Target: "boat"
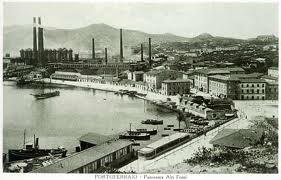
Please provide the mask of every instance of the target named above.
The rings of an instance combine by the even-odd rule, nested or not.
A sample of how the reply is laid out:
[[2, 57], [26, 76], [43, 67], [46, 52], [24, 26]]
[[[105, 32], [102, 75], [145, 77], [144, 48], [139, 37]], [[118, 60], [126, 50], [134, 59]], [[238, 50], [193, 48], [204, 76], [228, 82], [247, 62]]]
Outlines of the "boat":
[[24, 148], [22, 149], [10, 149], [8, 150], [8, 154], [9, 162], [15, 161], [28, 159], [45, 156], [52, 155], [60, 155], [65, 158], [67, 151], [66, 149], [62, 147], [58, 147], [57, 149], [40, 149], [39, 146], [39, 138], [36, 138], [36, 141], [34, 135], [34, 145], [30, 144], [25, 144], [25, 130], [24, 132]]
[[16, 80], [16, 84], [17, 86], [21, 86], [29, 84], [33, 81], [29, 80], [25, 79], [27, 78], [22, 77]]
[[132, 131], [131, 128], [131, 124], [130, 122], [130, 127], [129, 131], [128, 131], [124, 133], [119, 135], [119, 139], [124, 139], [139, 140], [150, 140], [150, 134], [146, 132], [136, 131]]
[[136, 132], [143, 133], [147, 133], [151, 135], [156, 135], [157, 133], [157, 129], [135, 129], [137, 130], [132, 130], [127, 132]]
[[189, 122], [197, 125], [201, 125], [206, 126], [210, 123], [208, 121], [204, 121], [202, 120], [198, 121], [194, 120], [190, 120], [191, 121]]
[[158, 125], [162, 125], [163, 124], [163, 120], [149, 119], [145, 120], [144, 120], [140, 123], [145, 124]]
[[45, 93], [35, 94], [30, 94], [32, 95], [37, 99], [44, 99], [52, 97], [59, 96], [60, 94], [60, 92], [59, 91], [56, 91], [52, 92]]
[[135, 132], [131, 131], [133, 132], [127, 132], [119, 135], [119, 139], [126, 139], [141, 140], [150, 140], [150, 134], [148, 133]]

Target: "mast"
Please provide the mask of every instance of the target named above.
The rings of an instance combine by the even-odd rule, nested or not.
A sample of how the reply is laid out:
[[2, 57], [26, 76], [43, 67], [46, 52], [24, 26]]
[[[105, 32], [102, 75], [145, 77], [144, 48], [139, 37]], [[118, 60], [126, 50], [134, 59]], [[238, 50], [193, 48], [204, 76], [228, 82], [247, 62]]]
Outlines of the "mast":
[[131, 132], [131, 122], [130, 124], [130, 134]]
[[25, 141], [26, 129], [24, 129], [24, 137], [23, 144], [23, 148], [25, 148]]

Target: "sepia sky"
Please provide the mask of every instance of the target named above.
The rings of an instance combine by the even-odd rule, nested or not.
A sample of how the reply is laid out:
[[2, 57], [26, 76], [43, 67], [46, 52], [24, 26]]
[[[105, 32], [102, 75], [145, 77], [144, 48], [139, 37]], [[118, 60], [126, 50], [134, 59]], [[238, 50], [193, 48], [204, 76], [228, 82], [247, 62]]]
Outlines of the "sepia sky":
[[5, 2], [3, 7], [4, 11], [4, 26], [13, 25], [21, 25], [32, 24], [32, 16], [41, 16], [43, 25], [52, 27], [69, 29], [81, 27], [96, 23], [104, 23], [118, 28], [122, 28], [138, 30], [150, 33], [171, 33], [182, 36], [191, 37], [206, 32], [213, 35], [240, 38], [248, 38], [263, 34], [273, 34], [278, 35], [278, 3], [224, 3], [220, 2], [212, 3], [160, 3], [156, 4], [146, 3], [79, 3], [75, 2], [69, 3], [62, 2], [58, 3], [38, 3], [32, 2], [28, 3], [10, 2]]

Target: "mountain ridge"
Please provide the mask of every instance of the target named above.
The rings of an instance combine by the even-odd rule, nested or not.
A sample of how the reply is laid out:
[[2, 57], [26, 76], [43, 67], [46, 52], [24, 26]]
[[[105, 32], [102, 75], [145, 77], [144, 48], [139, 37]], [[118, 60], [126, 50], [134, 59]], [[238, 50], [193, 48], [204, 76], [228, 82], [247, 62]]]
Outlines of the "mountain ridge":
[[[92, 38], [95, 38], [95, 45], [97, 50], [102, 50], [106, 47], [108, 48], [109, 56], [114, 55], [119, 53], [119, 29], [109, 25], [102, 23], [92, 24], [83, 27], [71, 29], [65, 29], [53, 27], [44, 27], [44, 47], [49, 49], [60, 48], [60, 47], [71, 48], [76, 52], [80, 52], [91, 53], [92, 43]], [[243, 39], [228, 38], [226, 37], [214, 36], [208, 33], [203, 33], [191, 38], [187, 37], [179, 36], [171, 33], [155, 34], [148, 33], [137, 30], [123, 29], [123, 35], [124, 55], [128, 55], [132, 54], [130, 47], [134, 46], [138, 46], [142, 43], [148, 44], [148, 38], [151, 37], [152, 39], [152, 44], [157, 44], [165, 42], [191, 42], [226, 39], [229, 40], [241, 40]], [[31, 48], [33, 43], [32, 34], [32, 25], [19, 25], [3, 26], [3, 53], [19, 54], [19, 49]]]

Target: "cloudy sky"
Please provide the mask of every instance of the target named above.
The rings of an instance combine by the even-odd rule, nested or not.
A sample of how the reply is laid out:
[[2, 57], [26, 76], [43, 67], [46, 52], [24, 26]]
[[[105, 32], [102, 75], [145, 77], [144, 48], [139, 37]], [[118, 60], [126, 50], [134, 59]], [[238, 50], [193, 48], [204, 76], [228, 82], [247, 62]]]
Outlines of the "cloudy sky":
[[32, 16], [41, 16], [44, 26], [72, 29], [81, 27], [96, 23], [104, 23], [119, 28], [123, 28], [139, 30], [149, 33], [171, 33], [182, 36], [191, 37], [206, 32], [214, 35], [241, 38], [248, 38], [263, 34], [273, 34], [278, 35], [278, 3], [224, 3], [220, 2], [212, 3], [161, 3], [156, 4], [148, 3], [84, 3], [79, 3], [75, 2], [69, 3], [62, 2], [58, 3], [37, 3], [33, 2], [29, 3], [9, 2], [5, 2], [3, 7], [4, 11], [4, 26], [13, 25], [19, 25], [32, 24]]

